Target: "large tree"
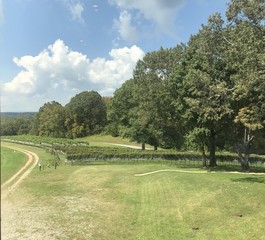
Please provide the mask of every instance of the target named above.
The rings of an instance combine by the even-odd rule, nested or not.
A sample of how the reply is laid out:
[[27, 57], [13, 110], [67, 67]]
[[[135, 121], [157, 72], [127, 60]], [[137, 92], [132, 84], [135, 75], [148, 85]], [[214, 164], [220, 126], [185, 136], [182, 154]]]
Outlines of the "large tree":
[[[183, 49], [181, 45], [175, 48], [169, 49], [161, 49], [157, 51], [149, 53], [141, 60], [138, 62], [134, 71], [134, 77], [135, 81], [134, 94], [135, 101], [138, 103], [136, 108], [135, 108], [133, 121], [134, 130], [133, 132], [137, 135], [143, 135], [142, 139], [148, 143], [155, 146], [170, 147], [179, 147], [182, 141], [180, 114], [176, 109], [173, 103], [173, 99], [171, 94], [169, 94], [169, 79], [175, 68], [179, 63]], [[139, 128], [139, 133], [135, 130]]]
[[[185, 115], [187, 119], [188, 128], [193, 135], [198, 133], [200, 134], [196, 137], [200, 142], [202, 152], [204, 156], [204, 145], [208, 147], [210, 154], [210, 167], [216, 166], [216, 159], [215, 154], [218, 135], [225, 130], [225, 127], [228, 123], [232, 113], [230, 102], [231, 85], [229, 79], [230, 71], [224, 55], [226, 43], [223, 37], [225, 34], [223, 23], [224, 24], [220, 14], [215, 14], [210, 16], [207, 25], [203, 25], [201, 29], [196, 35], [192, 36], [189, 42], [185, 53], [184, 66], [186, 70], [183, 86], [185, 90], [183, 93], [183, 98], [186, 104]], [[199, 137], [203, 132], [205, 137]]]
[[70, 100], [70, 102], [65, 106], [67, 114], [66, 124], [68, 131], [68, 137], [74, 137], [72, 138], [82, 137], [99, 133], [103, 130], [106, 124], [106, 107], [102, 98], [99, 93], [93, 91], [87, 92], [89, 91], [85, 91], [78, 94]]
[[65, 112], [64, 108], [60, 103], [53, 101], [51, 102], [45, 103], [40, 109], [36, 116], [37, 128], [37, 134], [40, 136], [61, 137], [65, 137], [66, 130], [65, 125]]
[[134, 99], [133, 94], [133, 90], [135, 83], [134, 79], [130, 79], [123, 83], [121, 87], [114, 92], [114, 95], [110, 102], [108, 106], [107, 116], [108, 120], [108, 129], [110, 133], [114, 136], [119, 136], [117, 135], [124, 137], [129, 128], [131, 127], [130, 122], [131, 116], [132, 118], [131, 113], [137, 104]]
[[265, 17], [265, 4], [264, 0], [258, 0], [252, 1], [248, 0], [233, 0], [229, 5], [226, 13], [228, 21], [227, 32], [228, 30], [227, 45], [227, 57], [230, 65], [233, 69], [233, 74], [230, 78], [234, 85], [233, 98], [233, 103], [235, 116], [236, 130], [234, 135], [240, 138], [235, 140], [235, 147], [240, 159], [243, 170], [249, 170], [249, 157], [252, 145], [255, 140], [255, 135], [262, 136], [265, 124], [265, 29], [264, 25]]

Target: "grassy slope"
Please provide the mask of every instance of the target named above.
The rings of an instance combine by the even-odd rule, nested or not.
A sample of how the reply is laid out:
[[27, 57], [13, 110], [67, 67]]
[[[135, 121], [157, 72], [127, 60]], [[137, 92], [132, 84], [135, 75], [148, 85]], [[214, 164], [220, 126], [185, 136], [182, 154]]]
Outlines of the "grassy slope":
[[22, 153], [5, 147], [1, 147], [1, 183], [3, 183], [15, 174], [27, 161], [27, 157], [26, 155]]
[[[17, 235], [21, 237], [33, 236], [44, 236], [50, 239], [97, 239], [101, 240], [134, 239], [152, 240], [159, 239], [237, 239], [244, 240], [251, 239], [265, 239], [264, 227], [265, 215], [264, 197], [265, 193], [265, 176], [237, 174], [211, 173], [197, 174], [170, 172], [163, 172], [141, 177], [135, 177], [134, 174], [172, 167], [148, 164], [150, 165], [121, 165], [61, 166], [56, 170], [50, 168], [40, 172], [36, 169], [10, 197], [13, 204], [15, 219], [12, 223]], [[48, 155], [40, 149], [36, 149], [43, 159], [49, 159]], [[20, 201], [15, 201], [19, 196]], [[194, 226], [199, 230], [193, 230]]]
[[[128, 138], [114, 137], [113, 137], [109, 135], [92, 135], [94, 136], [89, 136], [84, 138], [80, 138], [79, 140], [89, 142], [90, 145], [93, 146], [110, 146], [114, 144], [121, 144], [135, 146], [141, 147], [141, 144], [139, 144], [135, 142], [131, 142]], [[146, 147], [153, 147], [147, 144], [146, 144]]]

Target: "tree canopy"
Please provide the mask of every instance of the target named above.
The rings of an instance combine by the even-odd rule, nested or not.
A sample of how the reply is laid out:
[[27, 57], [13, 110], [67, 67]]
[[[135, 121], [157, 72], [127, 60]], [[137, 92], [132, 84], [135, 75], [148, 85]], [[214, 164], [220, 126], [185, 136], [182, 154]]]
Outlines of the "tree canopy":
[[[137, 141], [163, 147], [168, 146], [182, 148], [192, 143], [197, 145], [205, 160], [205, 147], [209, 152], [209, 166], [216, 166], [215, 154], [216, 148], [221, 149], [227, 148], [237, 151], [243, 168], [248, 171], [248, 158], [253, 141], [261, 143], [264, 135], [265, 117], [265, 73], [265, 48], [264, 16], [265, 10], [264, 1], [234, 0], [229, 3], [226, 14], [227, 20], [223, 20], [220, 14], [216, 13], [210, 16], [207, 24], [202, 26], [198, 33], [191, 37], [187, 44], [179, 44], [175, 48], [167, 49], [162, 48], [157, 51], [148, 53], [136, 66], [133, 77], [130, 81], [130, 85], [125, 83], [121, 88], [116, 91], [110, 104], [112, 110], [111, 115], [118, 117], [121, 109], [112, 106], [122, 106], [125, 122], [119, 117], [116, 122], [113, 117], [111, 122], [127, 128], [128, 136]], [[125, 96], [126, 101], [122, 102], [121, 94]]]
[[89, 91], [85, 91], [78, 94], [70, 100], [70, 101], [66, 106], [66, 113], [67, 117], [66, 122], [68, 133], [71, 137], [82, 137], [95, 134], [100, 133], [106, 124], [106, 108], [102, 97], [97, 92], [93, 91], [87, 92]]

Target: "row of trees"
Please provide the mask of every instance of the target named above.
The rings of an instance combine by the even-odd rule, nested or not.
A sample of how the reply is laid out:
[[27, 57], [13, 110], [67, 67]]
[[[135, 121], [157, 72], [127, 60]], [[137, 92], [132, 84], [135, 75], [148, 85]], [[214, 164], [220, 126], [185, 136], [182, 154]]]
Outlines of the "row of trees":
[[262, 143], [264, 150], [265, 100], [265, 37], [264, 19], [265, 7], [263, 0], [252, 1], [242, 0], [233, 0], [228, 6], [226, 14], [227, 18], [225, 23], [220, 14], [216, 13], [209, 17], [207, 25], [203, 25], [198, 33], [190, 38], [188, 45], [181, 44], [171, 49], [163, 49], [147, 54], [142, 61], [139, 61], [134, 71], [133, 78], [123, 84], [121, 88], [116, 91], [109, 107], [108, 116], [110, 123], [109, 127], [113, 134], [129, 137], [139, 142], [165, 147], [180, 147], [186, 144], [195, 144], [201, 152], [206, 166], [205, 148], [209, 150], [210, 167], [216, 166], [215, 153], [217, 147], [235, 149], [239, 155], [244, 171], [249, 169], [248, 159], [251, 146], [255, 136], [257, 143]]
[[59, 103], [54, 101], [44, 104], [36, 115], [35, 121], [33, 125], [35, 135], [44, 136], [66, 138], [78, 138], [100, 133], [104, 128], [107, 122], [106, 115], [106, 106], [102, 97], [97, 92], [93, 91], [86, 91], [78, 94], [70, 100], [70, 102], [64, 106]]
[[1, 130], [0, 132], [1, 136], [14, 135], [18, 135], [27, 134], [31, 133], [32, 128], [32, 124], [35, 116], [35, 113], [2, 113], [1, 111]]
[[146, 143], [165, 148], [196, 148], [201, 151], [204, 165], [207, 165], [206, 152], [209, 152], [209, 166], [216, 166], [215, 154], [216, 148], [237, 151], [244, 170], [249, 170], [248, 158], [253, 140], [258, 151], [264, 154], [265, 128], [265, 40], [264, 16], [265, 10], [264, 0], [234, 0], [228, 5], [225, 22], [218, 13], [211, 15], [207, 24], [202, 26], [198, 33], [190, 38], [188, 44], [180, 44], [173, 48], [147, 53], [143, 59], [138, 62], [134, 70], [133, 78], [125, 82], [120, 88], [116, 90], [112, 98], [103, 98], [96, 92], [82, 92], [71, 99], [65, 107], [56, 102], [45, 103], [37, 114], [31, 131], [41, 136], [76, 138], [94, 134], [106, 131], [114, 136], [128, 137], [132, 140], [143, 144], [143, 148]]
[[85, 91], [78, 94], [71, 99], [69, 103], [64, 106], [55, 101], [45, 103], [39, 110], [37, 113], [1, 113], [1, 136], [20, 135], [27, 134], [57, 138], [70, 138], [68, 139], [78, 138], [100, 133], [105, 130], [107, 123], [107, 103], [111, 99], [108, 97], [103, 97], [96, 91]]

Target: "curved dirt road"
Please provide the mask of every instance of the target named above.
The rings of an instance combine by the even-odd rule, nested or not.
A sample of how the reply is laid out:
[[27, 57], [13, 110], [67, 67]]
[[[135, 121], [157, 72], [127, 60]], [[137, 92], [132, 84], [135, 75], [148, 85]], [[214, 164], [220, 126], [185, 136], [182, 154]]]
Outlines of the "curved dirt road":
[[28, 156], [28, 160], [26, 164], [15, 174], [12, 177], [2, 184], [1, 185], [1, 200], [5, 199], [9, 193], [15, 190], [15, 189], [21, 181], [27, 177], [34, 168], [39, 160], [39, 157], [34, 153], [20, 148], [14, 147], [8, 147], [8, 148], [19, 151], [27, 155]]
[[24, 216], [23, 211], [25, 207], [23, 200], [23, 195], [18, 197], [17, 201], [14, 202], [14, 199], [12, 199], [12, 193], [20, 190], [18, 186], [21, 182], [23, 180], [29, 175], [36, 165], [40, 158], [34, 153], [23, 149], [18, 147], [4, 146], [13, 150], [20, 151], [28, 156], [28, 160], [24, 166], [16, 173], [10, 178], [8, 180], [1, 184], [1, 239], [5, 240], [22, 239], [38, 239], [36, 238], [24, 237], [20, 231], [24, 231], [23, 228], [27, 229], [33, 223], [25, 224], [25, 221], [31, 221], [26, 218], [21, 217], [20, 215]]

